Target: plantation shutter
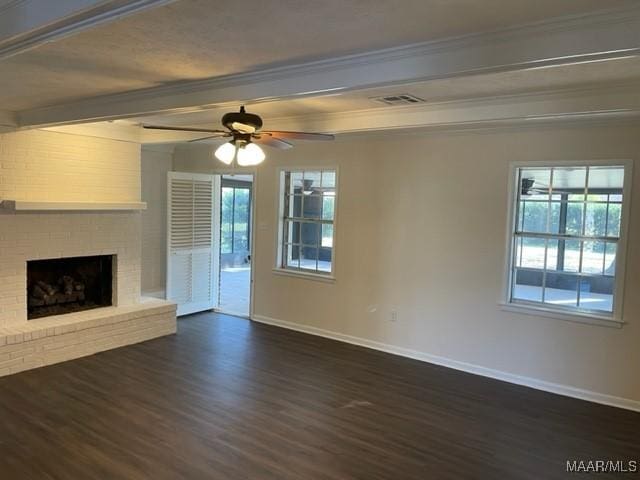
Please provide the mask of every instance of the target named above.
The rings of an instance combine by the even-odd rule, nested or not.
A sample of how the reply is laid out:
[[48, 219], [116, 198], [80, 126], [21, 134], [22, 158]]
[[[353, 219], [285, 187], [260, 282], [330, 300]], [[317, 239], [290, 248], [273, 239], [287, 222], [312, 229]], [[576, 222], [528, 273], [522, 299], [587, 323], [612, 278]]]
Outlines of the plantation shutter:
[[214, 274], [217, 270], [217, 258], [216, 251], [219, 214], [216, 210], [216, 199], [219, 195], [220, 181], [219, 176], [176, 172], [169, 172], [168, 177], [168, 224], [167, 299], [178, 303], [178, 316], [216, 308], [217, 284]]

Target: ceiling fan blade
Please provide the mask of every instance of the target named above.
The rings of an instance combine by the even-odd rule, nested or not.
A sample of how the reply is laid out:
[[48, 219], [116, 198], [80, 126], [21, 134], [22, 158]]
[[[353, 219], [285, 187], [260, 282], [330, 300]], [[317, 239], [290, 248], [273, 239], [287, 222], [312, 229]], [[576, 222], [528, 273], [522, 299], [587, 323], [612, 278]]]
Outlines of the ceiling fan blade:
[[143, 125], [143, 128], [148, 129], [155, 130], [178, 131], [186, 132], [207, 133], [217, 133], [224, 134], [229, 133], [224, 130], [212, 129], [204, 129], [184, 127], [174, 127], [151, 125]]
[[214, 138], [221, 138], [230, 137], [231, 135], [227, 133], [228, 134], [224, 134], [220, 133], [219, 134], [211, 135], [194, 139], [190, 140], [188, 140], [188, 143], [202, 141]]
[[256, 128], [254, 126], [246, 124], [239, 122], [234, 122], [231, 124], [231, 128], [236, 131], [247, 134], [251, 134], [256, 132]]
[[334, 140], [335, 136], [331, 134], [312, 133], [304, 132], [282, 131], [260, 131], [260, 134], [268, 135], [274, 138], [282, 139], [303, 140]]
[[275, 138], [268, 136], [252, 136], [252, 142], [263, 145], [285, 150], [285, 149], [289, 149], [293, 147], [292, 144], [283, 140]]

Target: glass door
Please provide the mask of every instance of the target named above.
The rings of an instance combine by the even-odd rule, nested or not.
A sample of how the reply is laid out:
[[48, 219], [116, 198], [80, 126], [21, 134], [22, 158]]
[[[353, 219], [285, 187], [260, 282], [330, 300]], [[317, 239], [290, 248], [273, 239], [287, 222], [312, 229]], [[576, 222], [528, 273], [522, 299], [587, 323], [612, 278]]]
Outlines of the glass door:
[[221, 184], [220, 265], [219, 311], [225, 313], [246, 316], [250, 314], [251, 256], [251, 208], [253, 175], [223, 175]]

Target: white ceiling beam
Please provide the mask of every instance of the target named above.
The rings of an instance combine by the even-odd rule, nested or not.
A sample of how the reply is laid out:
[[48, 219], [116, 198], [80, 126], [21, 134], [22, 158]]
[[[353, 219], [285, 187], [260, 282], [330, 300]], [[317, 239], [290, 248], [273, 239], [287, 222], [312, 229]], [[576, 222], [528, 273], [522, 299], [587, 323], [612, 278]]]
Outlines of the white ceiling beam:
[[21, 0], [15, 0], [0, 8], [0, 60], [36, 47], [44, 43], [51, 42], [72, 34], [151, 8], [170, 3], [174, 0]]
[[491, 125], [517, 125], [529, 122], [588, 120], [610, 119], [640, 117], [640, 85], [630, 85], [625, 87], [550, 92], [542, 94], [530, 94], [447, 102], [399, 107], [384, 107], [355, 111], [269, 119], [269, 128], [275, 130], [295, 130], [339, 133], [356, 133], [400, 129], [425, 128], [455, 129], [463, 127]]
[[171, 112], [187, 112], [222, 104], [320, 95], [323, 92], [335, 92], [474, 74], [550, 67], [556, 65], [589, 62], [640, 55], [640, 7], [603, 14], [577, 16], [516, 28], [408, 46], [370, 53], [205, 80], [186, 82], [20, 112], [18, 118], [20, 125], [26, 127], [112, 119]]

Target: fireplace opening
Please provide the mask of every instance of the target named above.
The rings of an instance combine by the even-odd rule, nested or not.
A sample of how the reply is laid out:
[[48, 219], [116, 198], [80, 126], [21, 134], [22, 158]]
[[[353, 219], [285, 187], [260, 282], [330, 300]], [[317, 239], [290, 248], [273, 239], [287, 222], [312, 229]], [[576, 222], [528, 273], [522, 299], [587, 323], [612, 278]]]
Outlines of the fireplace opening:
[[27, 282], [28, 320], [98, 308], [112, 305], [113, 275], [113, 255], [105, 255], [28, 261], [27, 266]]

